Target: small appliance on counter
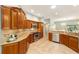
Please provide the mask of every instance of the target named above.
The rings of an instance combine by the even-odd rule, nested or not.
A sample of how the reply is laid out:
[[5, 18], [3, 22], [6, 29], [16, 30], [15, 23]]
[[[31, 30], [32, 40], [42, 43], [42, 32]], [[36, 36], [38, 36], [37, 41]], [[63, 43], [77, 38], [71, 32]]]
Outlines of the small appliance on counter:
[[13, 41], [17, 39], [17, 35], [15, 34], [10, 34], [8, 38], [7, 42], [9, 42]]

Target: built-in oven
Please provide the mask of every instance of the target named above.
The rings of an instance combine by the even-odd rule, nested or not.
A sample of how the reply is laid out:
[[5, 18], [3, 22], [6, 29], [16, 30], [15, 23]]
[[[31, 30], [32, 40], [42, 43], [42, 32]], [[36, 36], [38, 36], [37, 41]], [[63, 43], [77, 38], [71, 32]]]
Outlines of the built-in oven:
[[37, 30], [37, 23], [33, 23], [32, 26], [33, 29], [36, 30]]
[[38, 41], [39, 40], [41, 35], [40, 32], [35, 32], [34, 35], [34, 41]]

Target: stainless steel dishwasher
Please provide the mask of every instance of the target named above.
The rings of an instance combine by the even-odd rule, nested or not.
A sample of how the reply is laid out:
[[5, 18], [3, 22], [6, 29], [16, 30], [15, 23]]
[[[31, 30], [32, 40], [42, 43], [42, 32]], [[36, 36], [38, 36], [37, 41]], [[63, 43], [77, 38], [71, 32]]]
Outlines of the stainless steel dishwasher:
[[59, 43], [59, 33], [53, 33], [53, 36], [52, 41], [55, 42]]

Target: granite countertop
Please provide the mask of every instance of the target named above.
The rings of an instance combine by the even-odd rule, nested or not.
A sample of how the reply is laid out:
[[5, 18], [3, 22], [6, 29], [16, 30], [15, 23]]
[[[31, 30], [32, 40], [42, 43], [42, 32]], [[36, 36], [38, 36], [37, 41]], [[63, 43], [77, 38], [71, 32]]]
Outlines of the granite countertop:
[[[7, 39], [7, 37], [3, 37], [3, 42], [0, 43], [0, 45], [8, 44], [18, 42], [28, 37], [30, 33], [31, 34], [36, 31], [26, 30], [24, 31], [18, 32], [17, 35], [18, 36], [16, 40], [9, 42], [7, 42], [8, 37]], [[8, 31], [3, 31], [3, 33], [7, 35], [8, 34], [12, 32], [13, 31], [8, 30], [10, 31], [6, 30]], [[16, 32], [16, 31], [15, 30], [15, 32]]]
[[63, 34], [75, 37], [79, 38], [79, 33], [70, 33], [63, 31], [48, 31], [54, 33]]
[[77, 33], [61, 33], [59, 34], [64, 34], [70, 36], [79, 38], [79, 34]]

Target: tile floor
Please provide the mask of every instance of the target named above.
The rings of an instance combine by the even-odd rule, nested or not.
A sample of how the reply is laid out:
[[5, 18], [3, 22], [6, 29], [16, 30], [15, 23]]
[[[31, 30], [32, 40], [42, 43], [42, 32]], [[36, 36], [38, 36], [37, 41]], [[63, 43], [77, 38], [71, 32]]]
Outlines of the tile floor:
[[31, 44], [29, 47], [27, 54], [78, 54], [76, 52], [69, 48], [64, 45], [52, 42], [43, 38]]

